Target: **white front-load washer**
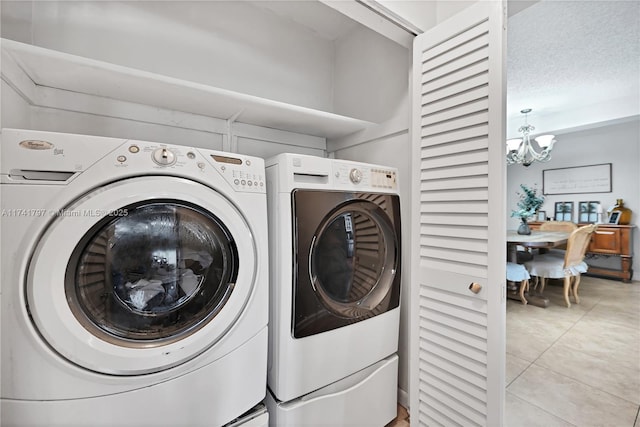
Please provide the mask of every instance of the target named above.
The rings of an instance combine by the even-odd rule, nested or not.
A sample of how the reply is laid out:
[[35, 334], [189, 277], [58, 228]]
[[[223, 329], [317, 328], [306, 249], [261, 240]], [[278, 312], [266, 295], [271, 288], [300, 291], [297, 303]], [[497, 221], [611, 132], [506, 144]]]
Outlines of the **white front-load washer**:
[[268, 299], [268, 256], [265, 173], [263, 159], [182, 146], [111, 138], [9, 129], [3, 129], [0, 148], [2, 268], [1, 281], [1, 425], [94, 426], [220, 426], [232, 421], [264, 399], [266, 390]]
[[397, 172], [394, 168], [349, 161], [283, 153], [266, 161], [271, 262], [268, 392], [267, 401], [272, 425], [352, 425], [383, 426], [395, 417], [397, 397], [397, 355], [399, 324], [401, 233]]

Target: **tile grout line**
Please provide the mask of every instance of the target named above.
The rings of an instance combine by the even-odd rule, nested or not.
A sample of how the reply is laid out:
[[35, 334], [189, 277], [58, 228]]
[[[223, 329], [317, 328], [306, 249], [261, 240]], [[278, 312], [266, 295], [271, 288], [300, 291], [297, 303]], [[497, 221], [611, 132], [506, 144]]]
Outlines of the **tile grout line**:
[[[556, 345], [563, 338], [579, 324], [586, 319], [586, 316], [595, 312], [596, 308], [603, 304], [603, 308], [608, 300], [607, 295], [596, 295], [596, 301], [590, 308], [585, 310], [568, 328], [531, 362], [524, 359], [520, 359], [526, 362], [526, 367], [519, 372], [505, 387], [509, 393], [537, 409], [549, 414], [571, 425], [575, 425], [562, 417], [548, 411], [530, 402], [524, 397], [522, 397], [508, 389], [511, 385], [534, 365], [538, 368], [547, 370], [555, 374], [584, 386], [632, 405], [636, 409], [636, 414], [634, 419], [629, 427], [640, 427], [640, 405], [636, 402], [632, 402], [622, 397], [613, 394], [601, 389], [596, 385], [587, 384], [580, 380], [573, 378], [562, 372], [558, 372], [553, 369], [553, 364], [551, 368], [536, 365], [539, 359]], [[598, 321], [604, 320], [606, 324], [614, 325], [616, 324], [605, 321], [609, 319], [593, 319]], [[514, 353], [512, 356], [517, 357]]]
[[512, 392], [508, 392], [510, 393], [514, 396], [532, 406], [545, 413], [550, 415], [563, 421], [569, 425], [574, 427], [578, 427], [578, 426], [567, 420], [533, 403], [523, 397], [516, 394]]
[[[536, 367], [542, 369], [546, 369], [559, 375], [563, 377], [576, 382], [587, 387], [595, 389], [601, 392], [634, 405], [638, 405], [638, 403], [630, 401], [626, 398], [615, 395], [607, 391], [597, 387], [590, 384], [585, 383], [579, 379], [573, 378], [569, 376], [562, 372], [557, 371], [551, 368], [536, 365]], [[579, 322], [583, 320], [585, 316], [595, 309], [595, 307], [601, 302], [602, 298], [601, 296], [597, 303], [594, 304], [592, 308], [587, 311], [569, 328], [560, 336], [527, 367], [523, 372], [518, 375], [518, 377], [533, 365], [563, 337], [576, 326]], [[640, 404], [639, 406], [639, 413], [640, 411]], [[636, 419], [639, 418], [637, 414]]]
[[[590, 309], [585, 311], [570, 327], [555, 340], [533, 361], [515, 377], [509, 384], [505, 386], [505, 391], [508, 391], [507, 388], [528, 370], [538, 360], [548, 351], [564, 336], [570, 331], [589, 313], [600, 303], [602, 297], [600, 297], [596, 303]], [[523, 397], [509, 391], [509, 392], [520, 399], [544, 412], [562, 420], [572, 426], [577, 427], [570, 421], [543, 408], [530, 402]], [[564, 377], [576, 381], [576, 380], [555, 371], [549, 370]], [[540, 367], [536, 365], [536, 368], [547, 369], [549, 368]], [[593, 387], [586, 384], [583, 384], [591, 387]], [[599, 390], [604, 392], [603, 390], [597, 389]]]
[[574, 323], [548, 346], [543, 352], [539, 354], [536, 358], [531, 364], [535, 363], [555, 345], [561, 339], [570, 331], [575, 328], [578, 323], [590, 312], [598, 305], [600, 301], [598, 301], [592, 308], [587, 311], [585, 311], [583, 315], [578, 318]]

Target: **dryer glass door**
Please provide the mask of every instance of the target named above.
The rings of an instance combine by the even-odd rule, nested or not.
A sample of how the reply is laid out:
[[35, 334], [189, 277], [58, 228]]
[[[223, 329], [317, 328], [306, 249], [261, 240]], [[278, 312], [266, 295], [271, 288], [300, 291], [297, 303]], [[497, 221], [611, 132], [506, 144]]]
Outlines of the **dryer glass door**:
[[299, 262], [295, 294], [294, 337], [302, 337], [337, 328], [381, 314], [398, 306], [400, 277], [399, 266], [400, 254], [399, 245], [400, 229], [398, 196], [391, 195], [364, 193], [322, 192], [307, 190], [297, 190], [294, 194]]

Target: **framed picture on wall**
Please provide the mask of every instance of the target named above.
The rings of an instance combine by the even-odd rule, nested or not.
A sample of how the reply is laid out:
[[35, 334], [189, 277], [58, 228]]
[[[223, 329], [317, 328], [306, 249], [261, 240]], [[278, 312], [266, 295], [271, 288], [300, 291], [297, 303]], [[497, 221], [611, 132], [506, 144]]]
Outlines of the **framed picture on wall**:
[[608, 193], [612, 192], [612, 180], [611, 163], [583, 166], [552, 169], [543, 170], [543, 194], [547, 195], [560, 194], [601, 193]]
[[557, 221], [572, 221], [573, 215], [573, 202], [565, 201], [567, 202], [555, 202], [555, 210], [554, 219]]
[[598, 214], [597, 210], [600, 203], [596, 201], [580, 201], [579, 204], [579, 218], [578, 223], [596, 223], [598, 220]]
[[608, 223], [611, 224], [618, 224], [620, 216], [621, 213], [616, 211], [617, 212], [613, 212], [610, 214]]

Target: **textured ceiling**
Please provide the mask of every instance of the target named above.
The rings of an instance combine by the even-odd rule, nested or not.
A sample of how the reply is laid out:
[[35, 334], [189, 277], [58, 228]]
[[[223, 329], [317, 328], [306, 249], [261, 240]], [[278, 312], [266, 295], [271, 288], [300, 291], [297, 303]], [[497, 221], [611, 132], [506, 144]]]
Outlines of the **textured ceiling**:
[[530, 107], [533, 111], [529, 116], [529, 122], [536, 127], [536, 134], [580, 127], [594, 123], [618, 119], [640, 114], [640, 1], [555, 1], [549, 0], [536, 3], [510, 17], [508, 22], [507, 65], [507, 135], [517, 136], [517, 128], [524, 122], [520, 110]]

